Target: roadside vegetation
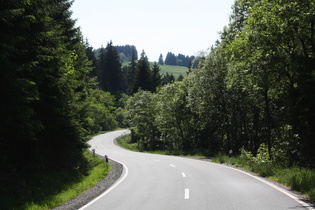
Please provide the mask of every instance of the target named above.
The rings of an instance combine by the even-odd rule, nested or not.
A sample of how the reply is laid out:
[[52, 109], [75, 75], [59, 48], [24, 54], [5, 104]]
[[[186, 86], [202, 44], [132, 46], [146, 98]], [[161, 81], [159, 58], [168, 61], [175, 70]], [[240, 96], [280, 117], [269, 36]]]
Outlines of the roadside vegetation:
[[270, 158], [266, 145], [262, 144], [260, 147], [256, 156], [245, 150], [241, 148], [241, 154], [237, 156], [230, 157], [224, 154], [216, 155], [213, 159], [214, 162], [228, 164], [251, 171], [263, 177], [265, 177], [287, 186], [291, 188], [292, 190], [300, 192], [307, 196], [310, 200], [315, 201], [315, 171], [311, 169], [304, 168], [297, 166], [286, 167], [281, 163], [277, 162], [274, 158]]
[[85, 190], [95, 186], [100, 180], [104, 179], [112, 168], [110, 164], [108, 168], [106, 167], [106, 163], [98, 157], [93, 157], [87, 150], [83, 153], [88, 163], [88, 169], [77, 169], [66, 173], [48, 169], [35, 173], [29, 172], [24, 174], [24, 179], [21, 183], [18, 179], [15, 183], [11, 183], [16, 187], [7, 189], [6, 194], [0, 197], [1, 209], [34, 210], [50, 209], [60, 205], [74, 198]]
[[228, 154], [231, 149], [235, 155], [239, 155], [242, 147], [255, 157], [259, 152], [260, 146], [264, 143], [268, 154], [275, 162], [287, 167], [297, 166], [315, 170], [315, 143], [314, 139], [315, 133], [315, 99], [314, 95], [315, 89], [315, 49], [314, 4], [314, 0], [307, 2], [300, 0], [294, 2], [269, 0], [259, 1], [236, 0], [233, 7], [229, 25], [223, 28], [220, 39], [200, 61], [197, 69], [191, 69], [185, 79], [180, 82], [172, 82], [158, 88], [154, 91], [143, 89], [132, 94], [125, 102], [123, 123], [130, 128], [132, 135], [132, 142], [137, 143], [139, 149], [146, 151], [162, 150], [167, 151], [179, 151], [183, 153], [200, 153], [206, 156], [214, 156], [219, 153]]
[[180, 156], [193, 157], [206, 157], [201, 154], [195, 153], [189, 153], [181, 151], [176, 151], [170, 150], [172, 151], [164, 150], [144, 150], [144, 149], [139, 147], [138, 143], [132, 141], [131, 135], [127, 135], [117, 140], [118, 145], [119, 145], [124, 148], [131, 151], [149, 153], [153, 154], [168, 155]]

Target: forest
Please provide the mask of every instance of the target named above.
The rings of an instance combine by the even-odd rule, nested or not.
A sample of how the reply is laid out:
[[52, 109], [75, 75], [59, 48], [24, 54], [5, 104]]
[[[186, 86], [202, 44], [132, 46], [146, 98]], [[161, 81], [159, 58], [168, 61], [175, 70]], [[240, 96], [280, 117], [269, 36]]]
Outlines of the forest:
[[131, 129], [133, 133], [133, 141], [138, 143], [139, 147], [145, 150], [160, 150], [183, 151], [189, 154], [200, 153], [210, 156], [220, 153], [228, 154], [231, 149], [236, 155], [243, 149], [255, 155], [260, 148], [265, 148], [271, 160], [286, 166], [296, 165], [315, 168], [315, 143], [314, 139], [315, 131], [315, 94], [315, 1], [237, 0], [233, 7], [229, 25], [223, 28], [219, 39], [211, 49], [208, 55], [202, 60], [197, 69], [192, 69], [186, 79], [182, 82], [176, 82], [163, 86], [155, 93], [140, 90], [127, 100], [125, 111], [126, 115], [125, 122]]
[[[151, 64], [144, 51], [138, 56], [134, 46], [130, 46], [129, 53], [120, 51], [111, 41], [96, 54], [94, 49], [87, 42], [71, 17], [71, 0], [33, 0], [31, 1], [2, 1], [0, 9], [0, 59], [1, 67], [0, 96], [3, 100], [0, 106], [0, 168], [0, 193], [5, 193], [12, 181], [17, 179], [24, 183], [23, 174], [38, 171], [73, 171], [84, 174], [89, 164], [82, 154], [88, 147], [89, 137], [101, 131], [113, 130], [119, 127], [129, 127], [132, 132], [132, 141], [137, 143], [139, 148], [150, 150], [182, 151], [188, 154], [201, 153], [207, 156], [234, 151], [235, 155], [244, 149], [255, 155], [260, 148], [264, 146], [272, 160], [287, 166], [297, 165], [315, 169], [315, 111], [315, 1], [257, 0], [236, 0], [233, 6], [229, 24], [220, 33], [220, 39], [214, 44], [206, 57], [198, 56], [194, 59], [198, 65], [187, 68], [187, 78], [177, 81], [169, 75], [161, 75], [158, 63]], [[121, 62], [122, 54], [131, 62], [123, 66]], [[185, 61], [178, 56], [177, 60]]]
[[[83, 154], [88, 147], [87, 142], [91, 136], [102, 131], [114, 130], [122, 125], [123, 118], [122, 111], [126, 97], [135, 93], [140, 89], [155, 92], [157, 87], [163, 82], [172, 82], [159, 74], [160, 69], [157, 63], [150, 64], [144, 50], [139, 60], [135, 46], [114, 46], [111, 41], [97, 52], [89, 45], [88, 40], [83, 41], [83, 36], [79, 28], [75, 27], [75, 22], [71, 17], [71, 2], [67, 0], [61, 0], [53, 1], [49, 0], [41, 1], [34, 0], [32, 1], [9, 1], [1, 2], [0, 26], [1, 30], [0, 51], [1, 72], [0, 85], [0, 95], [3, 100], [0, 111], [1, 120], [0, 141], [0, 175], [1, 193], [6, 193], [12, 180], [24, 181], [23, 175], [40, 171], [48, 174], [52, 171], [70, 171], [84, 174], [90, 166]], [[121, 61], [121, 53], [131, 61], [123, 67]]]

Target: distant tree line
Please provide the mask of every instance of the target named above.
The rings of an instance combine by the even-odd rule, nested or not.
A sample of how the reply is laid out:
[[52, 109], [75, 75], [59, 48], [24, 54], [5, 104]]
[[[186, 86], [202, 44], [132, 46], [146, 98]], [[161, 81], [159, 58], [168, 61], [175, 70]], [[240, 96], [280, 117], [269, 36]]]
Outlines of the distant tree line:
[[[151, 66], [146, 55], [144, 51], [141, 54], [140, 58], [137, 60], [137, 49], [133, 46], [121, 46], [117, 48], [122, 49], [134, 50], [128, 52], [128, 57], [131, 56], [129, 62], [123, 66], [121, 62], [119, 53], [116, 46], [115, 47], [110, 41], [105, 48], [101, 48], [94, 51], [94, 55], [95, 56], [91, 55], [92, 61], [96, 66], [92, 72], [92, 76], [94, 76], [98, 82], [98, 87], [102, 90], [110, 93], [118, 98], [119, 98], [122, 93], [126, 94], [131, 95], [135, 93], [140, 89], [155, 92], [156, 88], [162, 84], [162, 79], [160, 73], [160, 69], [157, 63], [155, 63]], [[93, 50], [89, 49], [89, 54], [93, 53]]]
[[[138, 52], [135, 46], [133, 45], [117, 45], [115, 46], [114, 46], [119, 56], [119, 59], [120, 63], [127, 63], [131, 61], [133, 55], [134, 57], [134, 59], [138, 60]], [[102, 47], [94, 50], [94, 52], [97, 59], [100, 55], [101, 48], [102, 49], [104, 49], [103, 45]]]
[[158, 62], [161, 65], [173, 65], [178, 66], [191, 67], [192, 63], [192, 62], [195, 58], [195, 56], [186, 56], [182, 54], [179, 53], [177, 56], [173, 53], [172, 52], [168, 52], [166, 56], [165, 61], [163, 61], [163, 56], [161, 53]]
[[123, 63], [130, 62], [132, 58], [132, 57], [134, 53], [134, 59], [138, 60], [138, 53], [136, 47], [133, 45], [123, 45], [121, 46], [115, 46], [115, 47], [120, 58], [120, 62]]

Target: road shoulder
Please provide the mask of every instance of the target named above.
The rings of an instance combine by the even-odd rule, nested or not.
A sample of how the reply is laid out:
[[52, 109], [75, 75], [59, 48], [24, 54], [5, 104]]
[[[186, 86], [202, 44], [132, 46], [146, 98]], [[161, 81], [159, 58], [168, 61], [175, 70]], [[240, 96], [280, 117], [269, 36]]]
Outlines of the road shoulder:
[[64, 209], [71, 210], [76, 210], [90, 202], [92, 200], [100, 195], [113, 185], [120, 177], [121, 176], [123, 171], [123, 167], [121, 164], [109, 159], [109, 163], [112, 165], [112, 169], [106, 177], [106, 178], [98, 182], [98, 184], [91, 188], [87, 190], [86, 190], [75, 198], [53, 209], [56, 210], [66, 210]]

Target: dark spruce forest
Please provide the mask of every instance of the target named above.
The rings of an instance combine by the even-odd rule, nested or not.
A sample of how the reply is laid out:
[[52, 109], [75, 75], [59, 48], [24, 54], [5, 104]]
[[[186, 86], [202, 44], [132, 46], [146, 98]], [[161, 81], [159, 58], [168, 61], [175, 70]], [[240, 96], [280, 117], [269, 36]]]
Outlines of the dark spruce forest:
[[[268, 161], [287, 167], [296, 166], [315, 169], [315, 159], [315, 1], [295, 0], [236, 0], [232, 7], [229, 25], [222, 27], [219, 40], [215, 43], [205, 43], [205, 46], [213, 44], [206, 56], [188, 56], [169, 52], [165, 57], [161, 54], [157, 62], [150, 62], [144, 51], [138, 52], [134, 45], [116, 46], [109, 40], [107, 45], [99, 49], [94, 49], [75, 25], [75, 21], [71, 17], [71, 0], [27, 0], [23, 1], [0, 1], [0, 62], [1, 66], [0, 89], [1, 102], [0, 107], [0, 196], [12, 190], [12, 186], [28, 187], [27, 175], [39, 173], [49, 174], [53, 171], [68, 172], [84, 175], [91, 166], [84, 153], [88, 147], [87, 142], [91, 136], [103, 131], [108, 131], [124, 127], [132, 130], [132, 142], [137, 143], [139, 150], [160, 150], [214, 156], [220, 153], [227, 154], [232, 150], [234, 155], [245, 153], [254, 157], [264, 150]], [[160, 74], [162, 64], [188, 67], [181, 78], [176, 78], [171, 74]]]

